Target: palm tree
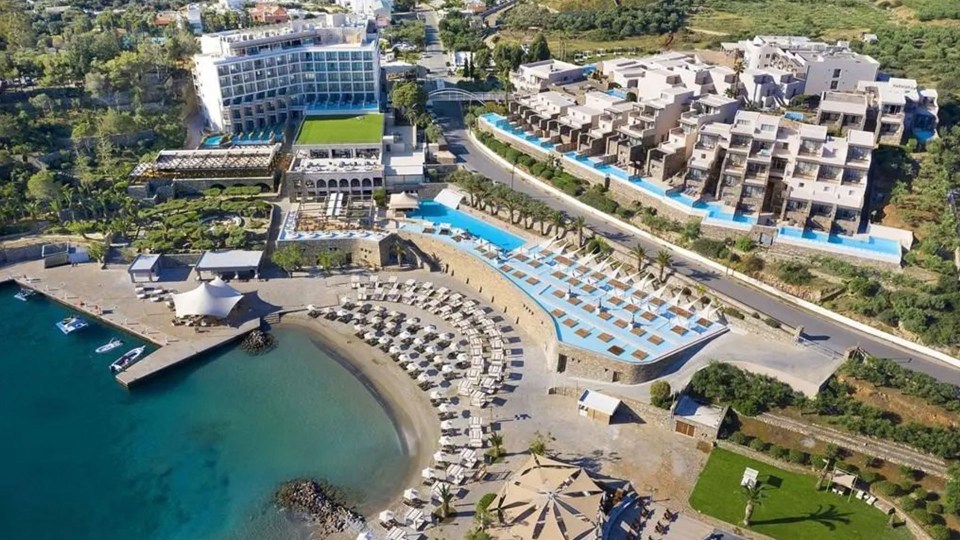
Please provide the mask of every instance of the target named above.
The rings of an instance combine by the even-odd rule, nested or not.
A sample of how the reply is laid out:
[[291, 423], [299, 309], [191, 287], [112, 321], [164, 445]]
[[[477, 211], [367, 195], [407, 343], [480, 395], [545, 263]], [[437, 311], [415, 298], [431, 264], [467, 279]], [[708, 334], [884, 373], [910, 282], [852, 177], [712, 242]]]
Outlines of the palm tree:
[[547, 455], [546, 454], [548, 450], [547, 438], [537, 430], [534, 435], [529, 444], [528, 450], [531, 454], [539, 456]]
[[402, 267], [403, 261], [403, 256], [405, 251], [405, 247], [403, 243], [398, 239], [391, 245], [392, 249], [397, 261], [397, 265]]
[[645, 249], [639, 244], [638, 244], [632, 248], [630, 252], [636, 259], [636, 267], [638, 272], [642, 270], [644, 261], [647, 257], [647, 253]]
[[474, 519], [477, 525], [477, 528], [481, 531], [485, 531], [486, 529], [494, 520], [493, 515], [489, 508], [481, 505], [478, 505], [475, 512]]
[[583, 245], [583, 233], [586, 223], [586, 219], [582, 216], [578, 216], [572, 221], [571, 225], [576, 232], [578, 237], [578, 248]]
[[447, 519], [451, 512], [451, 503], [453, 499], [453, 493], [451, 492], [449, 484], [445, 483], [440, 485], [438, 492], [440, 503], [438, 510], [441, 519]]
[[594, 236], [587, 242], [587, 253], [591, 254], [596, 253], [602, 255], [608, 254], [612, 249], [607, 241], [603, 238], [599, 236]]
[[499, 458], [503, 454], [504, 448], [503, 449], [504, 440], [503, 436], [497, 431], [493, 431], [489, 438], [489, 442], [491, 446], [490, 453], [491, 458], [495, 460]]
[[561, 237], [560, 230], [565, 229], [566, 223], [566, 217], [563, 212], [559, 211], [555, 211], [550, 214], [550, 219], [551, 225], [554, 230], [554, 237]]
[[670, 252], [666, 250], [662, 249], [657, 252], [656, 259], [657, 264], [659, 268], [659, 281], [663, 281], [666, 268], [670, 266], [672, 259]]
[[754, 510], [754, 507], [762, 504], [762, 500], [764, 496], [762, 484], [756, 483], [751, 486], [743, 486], [743, 492], [746, 498], [746, 503], [744, 513], [743, 525], [748, 527]]

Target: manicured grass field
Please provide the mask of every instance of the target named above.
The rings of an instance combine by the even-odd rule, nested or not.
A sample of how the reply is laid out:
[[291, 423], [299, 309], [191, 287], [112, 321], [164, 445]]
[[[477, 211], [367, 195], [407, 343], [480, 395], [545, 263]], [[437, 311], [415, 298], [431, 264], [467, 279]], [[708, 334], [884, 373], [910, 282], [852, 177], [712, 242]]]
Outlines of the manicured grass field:
[[359, 143], [373, 143], [381, 140], [383, 128], [383, 115], [378, 113], [369, 114], [313, 117], [306, 118], [297, 137], [296, 144], [336, 144]]
[[759, 505], [755, 506], [750, 529], [781, 540], [897, 540], [911, 538], [905, 527], [890, 529], [887, 525], [887, 517], [880, 511], [855, 498], [849, 499], [830, 492], [815, 490], [816, 476], [788, 472], [725, 450], [717, 448], [713, 450], [690, 498], [690, 504], [694, 509], [732, 524], [741, 525], [746, 499], [739, 485], [745, 468], [750, 467], [759, 471], [759, 479], [764, 488], [764, 495]]

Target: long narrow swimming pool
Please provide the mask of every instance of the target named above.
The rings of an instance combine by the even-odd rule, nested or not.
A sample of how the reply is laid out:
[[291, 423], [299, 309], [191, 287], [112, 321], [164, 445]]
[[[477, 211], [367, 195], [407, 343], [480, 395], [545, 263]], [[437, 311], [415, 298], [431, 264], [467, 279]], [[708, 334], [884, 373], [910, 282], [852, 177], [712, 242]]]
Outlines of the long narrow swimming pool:
[[521, 238], [461, 211], [431, 200], [420, 201], [420, 209], [410, 213], [409, 217], [420, 219], [436, 223], [441, 223], [465, 230], [475, 236], [483, 239], [507, 251], [511, 251], [523, 245], [525, 241]]

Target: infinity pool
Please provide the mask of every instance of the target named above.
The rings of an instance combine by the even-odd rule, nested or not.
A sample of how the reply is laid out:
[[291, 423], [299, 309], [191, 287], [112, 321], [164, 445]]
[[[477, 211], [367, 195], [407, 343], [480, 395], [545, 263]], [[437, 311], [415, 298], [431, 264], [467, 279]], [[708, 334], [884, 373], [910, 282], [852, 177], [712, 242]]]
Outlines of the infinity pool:
[[800, 239], [818, 243], [825, 243], [852, 249], [856, 249], [897, 256], [901, 256], [901, 246], [898, 241], [868, 236], [865, 240], [815, 231], [805, 230], [789, 227], [780, 227], [778, 231], [779, 235], [786, 238]]
[[525, 243], [523, 239], [489, 224], [466, 213], [431, 200], [421, 201], [419, 210], [411, 213], [408, 216], [433, 222], [445, 224], [468, 231], [472, 235], [483, 239], [507, 251], [511, 251], [521, 246]]

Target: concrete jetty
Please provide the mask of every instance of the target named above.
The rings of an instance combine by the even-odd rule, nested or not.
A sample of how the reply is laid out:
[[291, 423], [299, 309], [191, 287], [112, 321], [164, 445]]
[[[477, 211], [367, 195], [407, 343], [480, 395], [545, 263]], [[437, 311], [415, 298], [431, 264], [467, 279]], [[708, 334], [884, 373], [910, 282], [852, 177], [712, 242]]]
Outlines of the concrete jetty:
[[221, 334], [209, 337], [200, 337], [187, 341], [180, 341], [166, 345], [134, 364], [124, 371], [116, 375], [117, 382], [128, 388], [163, 371], [182, 364], [201, 354], [230, 343], [252, 331], [260, 327], [260, 319], [253, 319], [245, 322], [228, 335]]

